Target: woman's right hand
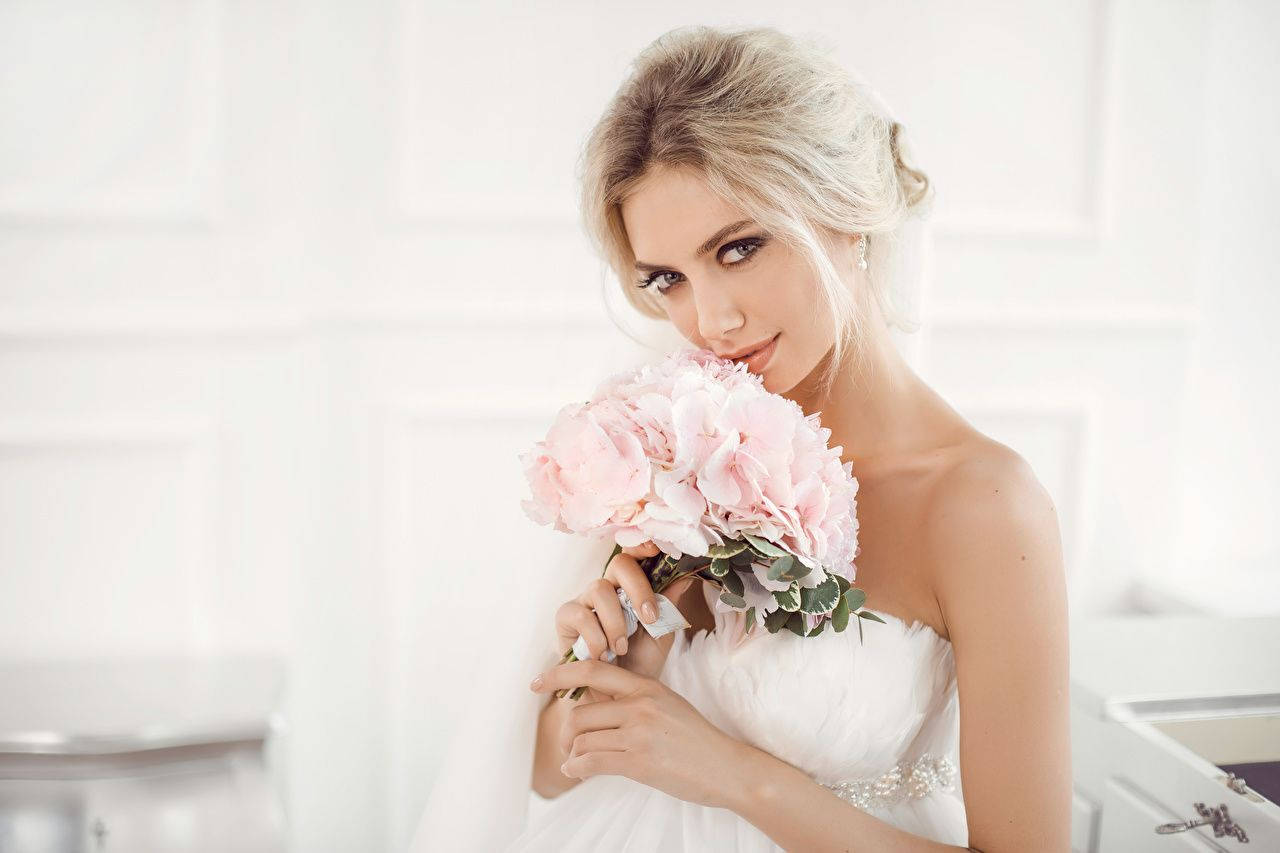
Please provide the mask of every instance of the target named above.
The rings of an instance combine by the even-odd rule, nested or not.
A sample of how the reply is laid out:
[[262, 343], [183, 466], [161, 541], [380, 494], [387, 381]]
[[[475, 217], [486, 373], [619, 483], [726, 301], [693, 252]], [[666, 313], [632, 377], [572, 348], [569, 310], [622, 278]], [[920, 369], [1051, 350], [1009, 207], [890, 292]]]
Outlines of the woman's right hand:
[[[593, 659], [602, 659], [606, 649], [612, 649], [617, 656], [615, 664], [639, 674], [654, 678], [661, 672], [675, 637], [674, 631], [654, 639], [641, 625], [627, 638], [625, 613], [617, 594], [618, 586], [625, 590], [641, 621], [651, 623], [657, 618], [657, 597], [639, 559], [658, 555], [657, 545], [647, 544], [624, 549], [612, 559], [603, 577], [592, 580], [581, 594], [561, 605], [555, 616], [558, 647], [563, 655], [580, 636], [584, 638]], [[675, 602], [697, 578], [690, 576], [680, 580], [663, 590], [663, 596]]]

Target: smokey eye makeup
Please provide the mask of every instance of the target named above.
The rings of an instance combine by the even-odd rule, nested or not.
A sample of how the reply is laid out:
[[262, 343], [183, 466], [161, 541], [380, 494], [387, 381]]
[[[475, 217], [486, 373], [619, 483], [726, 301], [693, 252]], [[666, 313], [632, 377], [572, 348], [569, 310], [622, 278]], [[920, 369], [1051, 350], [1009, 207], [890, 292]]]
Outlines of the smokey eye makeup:
[[[767, 238], [763, 236], [750, 236], [733, 240], [727, 243], [718, 251], [717, 256], [722, 258], [726, 254], [736, 251], [744, 255], [740, 260], [730, 261], [728, 265], [732, 267], [748, 263], [760, 250], [767, 242]], [[651, 273], [647, 276], [638, 280], [636, 286], [642, 289], [647, 288], [667, 276], [679, 276], [679, 273], [671, 270], [659, 270]], [[665, 294], [680, 282], [667, 280], [664, 287], [660, 285], [653, 287], [658, 294]]]

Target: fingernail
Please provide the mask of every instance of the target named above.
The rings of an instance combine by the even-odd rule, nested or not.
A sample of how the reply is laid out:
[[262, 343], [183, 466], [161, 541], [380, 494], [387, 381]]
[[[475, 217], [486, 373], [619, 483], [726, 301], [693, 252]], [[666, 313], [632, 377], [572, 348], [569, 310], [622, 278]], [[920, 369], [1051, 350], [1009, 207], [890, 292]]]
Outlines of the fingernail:
[[538, 675], [531, 681], [530, 686], [531, 689], [536, 691], [541, 687], [543, 683], [543, 679], [541, 675]]
[[616, 644], [616, 653], [620, 655], [626, 654], [628, 645], [626, 637], [620, 637]]
[[651, 602], [647, 601], [642, 604], [642, 614], [647, 622], [651, 623], [655, 621], [657, 616], [654, 606]]

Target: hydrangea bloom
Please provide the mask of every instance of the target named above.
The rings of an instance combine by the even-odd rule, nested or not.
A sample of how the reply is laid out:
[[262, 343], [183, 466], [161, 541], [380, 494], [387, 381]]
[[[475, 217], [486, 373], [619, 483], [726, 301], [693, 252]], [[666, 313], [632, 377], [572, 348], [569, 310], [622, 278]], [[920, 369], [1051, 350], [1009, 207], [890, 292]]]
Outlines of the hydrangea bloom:
[[[609, 376], [586, 403], [571, 403], [560, 410], [545, 439], [520, 455], [533, 497], [521, 503], [528, 517], [561, 531], [610, 538], [623, 548], [651, 541], [670, 557], [707, 556], [711, 548], [749, 534], [770, 541], [813, 570], [798, 580], [801, 587], [814, 587], [826, 580], [827, 572], [852, 581], [857, 550], [856, 481], [851, 462], [840, 462], [841, 446], [829, 447], [830, 430], [820, 426], [818, 414], [806, 415], [797, 403], [765, 390], [762, 379], [741, 364], [720, 358], [705, 348], [673, 352], [660, 362]], [[774, 593], [789, 588], [789, 581], [768, 579], [767, 565], [756, 564], [746, 581], [743, 597], [763, 614]]]

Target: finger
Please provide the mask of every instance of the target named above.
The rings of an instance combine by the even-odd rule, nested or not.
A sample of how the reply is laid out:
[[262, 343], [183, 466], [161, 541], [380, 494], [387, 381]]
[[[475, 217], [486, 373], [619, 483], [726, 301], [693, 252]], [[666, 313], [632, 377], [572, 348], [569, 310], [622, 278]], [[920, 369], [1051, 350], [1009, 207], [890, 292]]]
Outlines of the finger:
[[607, 637], [615, 653], [619, 655], [625, 654], [627, 645], [627, 620], [614, 582], [606, 578], [597, 578], [589, 586], [587, 592], [594, 607], [594, 614], [602, 627], [603, 635]]
[[[589, 649], [592, 658], [599, 658], [608, 647], [608, 641], [599, 621], [594, 612], [588, 607], [575, 601], [570, 601], [562, 605], [558, 610], [556, 620], [558, 626], [567, 627], [583, 637]], [[576, 640], [576, 636], [567, 637], [562, 629], [561, 641], [567, 641], [566, 652]]]
[[611, 750], [607, 751], [593, 751], [567, 759], [560, 769], [564, 775], [579, 778], [603, 774], [626, 775], [629, 768], [633, 766], [632, 752], [624, 751]]
[[567, 689], [571, 691], [580, 686], [592, 688], [613, 698], [631, 695], [645, 688], [650, 679], [616, 666], [596, 660], [582, 660], [558, 664], [540, 673], [530, 685], [531, 690], [539, 693]]
[[564, 752], [568, 757], [572, 757], [594, 751], [618, 751], [630, 748], [629, 735], [624, 729], [614, 728], [580, 731], [565, 744]]
[[638, 696], [621, 699], [612, 699], [584, 705], [580, 704], [569, 710], [563, 722], [560, 734], [561, 747], [566, 754], [571, 751], [575, 738], [580, 738], [583, 734], [598, 731], [618, 731], [637, 719], [639, 712]]
[[657, 600], [648, 576], [635, 558], [620, 554], [612, 563], [606, 576], [613, 578], [614, 582], [625, 590], [639, 617], [646, 623], [653, 623], [657, 617]]

